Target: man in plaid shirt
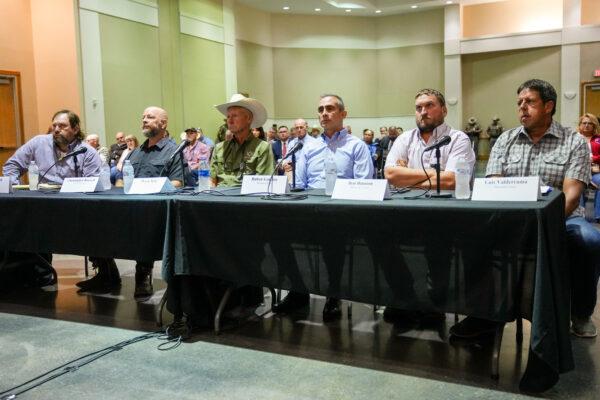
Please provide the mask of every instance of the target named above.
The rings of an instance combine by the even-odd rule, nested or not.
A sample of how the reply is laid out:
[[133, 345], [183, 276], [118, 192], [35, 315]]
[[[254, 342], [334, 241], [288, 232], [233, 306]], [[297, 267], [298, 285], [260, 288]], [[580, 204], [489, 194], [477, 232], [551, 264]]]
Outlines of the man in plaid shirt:
[[[552, 119], [556, 109], [557, 95], [555, 89], [547, 82], [535, 78], [522, 84], [518, 90], [517, 105], [521, 126], [505, 132], [499, 137], [492, 150], [485, 176], [539, 176], [542, 184], [550, 186], [563, 192], [566, 198], [565, 209], [567, 237], [571, 266], [571, 332], [576, 336], [588, 338], [597, 336], [597, 332], [591, 317], [595, 307], [600, 264], [600, 232], [584, 219], [584, 208], [579, 204], [583, 190], [590, 181], [590, 152], [586, 142], [582, 136], [568, 128], [564, 127]], [[475, 318], [469, 317], [451, 329], [451, 333], [461, 336], [479, 323]]]

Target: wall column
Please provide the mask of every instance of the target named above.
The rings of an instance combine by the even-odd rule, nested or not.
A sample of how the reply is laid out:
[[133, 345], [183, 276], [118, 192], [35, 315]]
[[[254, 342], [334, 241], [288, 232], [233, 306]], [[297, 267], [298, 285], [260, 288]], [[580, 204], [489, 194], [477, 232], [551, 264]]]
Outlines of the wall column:
[[462, 73], [460, 49], [461, 26], [460, 19], [460, 5], [450, 5], [445, 7], [444, 48], [444, 93], [446, 98], [448, 113], [446, 118], [446, 122], [455, 129], [462, 129]]
[[556, 119], [560, 119], [561, 124], [565, 126], [576, 126], [580, 111], [580, 44], [569, 44], [564, 42], [565, 30], [581, 26], [581, 0], [563, 0], [563, 43], [561, 47], [561, 88], [558, 101], [561, 105], [561, 111], [560, 116], [555, 116]]
[[225, 76], [225, 92], [227, 100], [238, 91], [237, 86], [237, 68], [235, 40], [235, 29], [234, 0], [223, 0], [223, 17], [224, 39], [224, 54]]

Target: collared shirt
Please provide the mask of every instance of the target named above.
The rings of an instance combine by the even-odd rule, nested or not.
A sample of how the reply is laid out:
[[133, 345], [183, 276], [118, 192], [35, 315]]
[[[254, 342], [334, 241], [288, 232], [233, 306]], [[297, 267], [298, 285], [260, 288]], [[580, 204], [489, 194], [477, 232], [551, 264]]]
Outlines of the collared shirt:
[[214, 148], [214, 143], [211, 139], [204, 135], [202, 135], [202, 137], [198, 139], [201, 142], [206, 145], [211, 149]]
[[218, 185], [231, 186], [240, 186], [244, 175], [271, 175], [274, 170], [274, 164], [273, 155], [270, 145], [266, 142], [256, 138], [250, 133], [244, 142], [239, 144], [234, 137], [231, 141], [218, 142], [215, 148], [211, 162], [210, 177], [217, 180]]
[[462, 157], [469, 163], [472, 172], [475, 161], [475, 155], [469, 138], [464, 132], [452, 129], [449, 125], [444, 123], [434, 129], [427, 144], [423, 139], [418, 128], [405, 132], [396, 139], [387, 157], [385, 167], [391, 167], [396, 166], [397, 161], [401, 160], [407, 163], [407, 167], [415, 169], [421, 169], [421, 156], [423, 159], [423, 164], [425, 168], [431, 168], [437, 161], [434, 150], [423, 153], [424, 149], [429, 145], [433, 144], [444, 136], [450, 136], [452, 142], [440, 148], [440, 170], [456, 172], [456, 163]]
[[120, 143], [115, 143], [110, 146], [109, 153], [110, 163], [112, 164], [116, 164], [119, 160], [120, 159], [122, 154], [127, 147], [127, 143], [118, 144]]
[[324, 134], [307, 144], [297, 159], [296, 172], [296, 185], [300, 188], [325, 188], [325, 160], [332, 155], [337, 165], [337, 177], [344, 179], [371, 179], [373, 175], [373, 166], [369, 150], [364, 142], [348, 133], [345, 128], [333, 135], [331, 139]]
[[[588, 145], [583, 137], [569, 128], [564, 127], [553, 120], [551, 125], [538, 142], [534, 144], [523, 126], [512, 129], [502, 133], [492, 149], [486, 171], [486, 176], [496, 175], [507, 176], [539, 176], [542, 184], [562, 190], [564, 179], [569, 178], [579, 180], [587, 185], [591, 180], [590, 163], [590, 155]], [[577, 216], [584, 216], [584, 209], [580, 206], [570, 215]]]
[[155, 145], [148, 147], [148, 139], [139, 147], [134, 149], [127, 158], [131, 163], [134, 169], [134, 177], [155, 177], [166, 176], [172, 181], [180, 181], [183, 185], [183, 172], [181, 162], [181, 154], [177, 155], [170, 163], [169, 160], [176, 150], [178, 146], [169, 138], [163, 138]]
[[7, 160], [3, 167], [3, 175], [11, 177], [12, 184], [18, 184], [20, 176], [27, 171], [31, 161], [35, 161], [36, 165], [38, 166], [40, 177], [46, 173], [44, 179], [39, 182], [44, 183], [48, 182], [59, 184], [63, 183], [64, 178], [80, 176], [80, 177], [99, 176], [101, 161], [97, 151], [86, 143], [79, 140], [75, 140], [68, 145], [67, 152], [71, 152], [82, 147], [89, 149], [85, 153], [58, 161], [66, 153], [62, 153], [59, 148], [55, 145], [52, 134], [44, 134], [36, 136], [20, 147], [11, 158]]
[[183, 151], [184, 158], [186, 159], [189, 166], [190, 170], [194, 170], [198, 169], [200, 160], [204, 159], [208, 162], [210, 158], [210, 153], [211, 151], [209, 146], [205, 144], [198, 140], [192, 145], [188, 145]]

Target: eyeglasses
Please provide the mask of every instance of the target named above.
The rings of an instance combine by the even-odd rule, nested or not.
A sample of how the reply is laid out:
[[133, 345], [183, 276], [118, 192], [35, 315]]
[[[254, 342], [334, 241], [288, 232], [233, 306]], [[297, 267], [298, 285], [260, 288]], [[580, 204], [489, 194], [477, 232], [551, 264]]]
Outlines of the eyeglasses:
[[592, 126], [595, 125], [591, 122], [580, 122], [580, 125], [588, 125]]

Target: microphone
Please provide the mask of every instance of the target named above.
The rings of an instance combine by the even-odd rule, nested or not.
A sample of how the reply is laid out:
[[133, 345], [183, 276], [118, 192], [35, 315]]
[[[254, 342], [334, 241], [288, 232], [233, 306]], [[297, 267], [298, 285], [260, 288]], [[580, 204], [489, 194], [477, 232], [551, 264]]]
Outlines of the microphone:
[[184, 139], [180, 144], [173, 154], [171, 156], [169, 159], [169, 162], [173, 160], [176, 156], [182, 152], [184, 148], [188, 146], [191, 143], [186, 139]]
[[36, 189], [38, 188], [43, 179], [52, 168], [59, 162], [70, 157], [85, 153], [88, 151], [88, 147], [83, 146], [78, 149], [71, 152], [63, 156], [58, 158], [41, 176], [38, 180], [38, 185], [37, 183]]
[[440, 148], [450, 143], [451, 141], [451, 137], [449, 136], [444, 136], [435, 143], [425, 148], [423, 152], [431, 151], [431, 150]]
[[282, 161], [293, 155], [299, 151], [303, 146], [303, 142], [298, 141], [298, 142], [291, 150], [287, 152], [285, 157], [280, 161]]
[[59, 161], [61, 161], [67, 158], [81, 154], [86, 153], [88, 149], [86, 148], [88, 147], [82, 147], [65, 155], [59, 158]]

